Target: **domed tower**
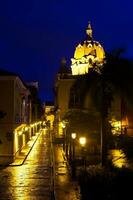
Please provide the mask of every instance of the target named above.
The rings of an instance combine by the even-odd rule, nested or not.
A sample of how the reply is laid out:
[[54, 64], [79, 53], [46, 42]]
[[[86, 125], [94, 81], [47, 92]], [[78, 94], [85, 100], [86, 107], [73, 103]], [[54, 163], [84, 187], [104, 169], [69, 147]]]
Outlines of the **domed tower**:
[[94, 65], [97, 65], [97, 67], [103, 65], [104, 60], [105, 56], [105, 53], [103, 48], [100, 43], [94, 40], [93, 39], [92, 34], [92, 30], [90, 22], [89, 23], [86, 32], [87, 36], [88, 34], [88, 39], [84, 41], [79, 44], [78, 45], [75, 50], [74, 57], [75, 58], [71, 58], [71, 63], [72, 61], [71, 67], [72, 71], [72, 75], [80, 75], [88, 73], [90, 68], [93, 68]]

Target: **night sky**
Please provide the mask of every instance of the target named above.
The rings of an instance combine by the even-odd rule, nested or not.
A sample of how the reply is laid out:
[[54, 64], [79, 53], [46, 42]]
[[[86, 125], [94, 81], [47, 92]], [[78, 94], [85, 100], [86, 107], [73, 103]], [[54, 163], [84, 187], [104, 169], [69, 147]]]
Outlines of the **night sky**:
[[54, 83], [55, 76], [59, 68], [61, 58], [66, 56], [69, 66], [70, 64], [70, 58], [73, 56], [76, 45], [85, 38], [85, 31], [90, 20], [93, 30], [93, 35], [94, 39], [100, 42], [106, 51], [110, 51], [116, 48], [126, 48], [125, 56], [133, 59], [133, 4], [131, 0], [91, 0], [93, 1], [85, 0], [80, 1], [76, 0], [5, 0], [1, 0], [0, 3], [0, 68], [2, 68], [17, 73], [25, 81], [39, 81], [40, 92], [40, 96], [43, 101], [48, 100], [52, 100], [52, 90]]

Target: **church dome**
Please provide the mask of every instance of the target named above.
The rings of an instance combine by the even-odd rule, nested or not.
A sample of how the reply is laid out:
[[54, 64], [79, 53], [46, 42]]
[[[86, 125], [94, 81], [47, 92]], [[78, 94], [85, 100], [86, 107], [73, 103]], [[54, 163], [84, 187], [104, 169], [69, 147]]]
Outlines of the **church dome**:
[[103, 48], [100, 43], [94, 40], [93, 41], [92, 34], [92, 29], [90, 24], [90, 22], [86, 31], [87, 35], [88, 35], [88, 39], [79, 44], [78, 45], [75, 50], [74, 54], [74, 58], [71, 59], [72, 64], [71, 66], [72, 70], [72, 74], [75, 75], [83, 74], [88, 73], [89, 69], [93, 67], [95, 62], [98, 65], [102, 65], [105, 57], [105, 53]]

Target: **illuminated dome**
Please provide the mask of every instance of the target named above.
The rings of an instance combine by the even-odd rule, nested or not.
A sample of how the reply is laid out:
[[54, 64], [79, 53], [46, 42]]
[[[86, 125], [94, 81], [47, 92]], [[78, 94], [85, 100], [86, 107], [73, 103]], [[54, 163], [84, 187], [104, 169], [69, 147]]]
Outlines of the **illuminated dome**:
[[93, 40], [92, 35], [92, 29], [90, 24], [89, 22], [86, 32], [89, 38], [82, 43], [78, 44], [78, 46], [77, 46], [74, 54], [74, 58], [71, 59], [72, 65], [71, 63], [72, 75], [79, 75], [88, 73], [90, 68], [93, 68], [94, 64], [95, 64], [100, 67], [102, 65], [103, 65], [104, 60], [105, 56], [105, 53], [103, 48], [99, 42]]

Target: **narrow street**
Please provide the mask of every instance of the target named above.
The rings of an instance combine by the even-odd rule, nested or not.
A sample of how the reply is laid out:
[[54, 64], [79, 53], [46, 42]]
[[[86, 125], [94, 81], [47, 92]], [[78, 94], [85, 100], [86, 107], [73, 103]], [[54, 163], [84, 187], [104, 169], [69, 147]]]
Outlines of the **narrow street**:
[[[52, 146], [54, 153], [54, 160], [53, 164], [54, 170], [54, 175], [52, 169], [52, 153], [49, 131], [43, 129], [36, 138], [34, 144], [25, 161], [20, 160], [16, 161], [16, 167], [15, 165], [4, 167], [0, 167], [0, 200], [51, 200], [51, 195], [53, 180], [54, 178], [55, 200], [76, 200], [80, 199], [79, 187], [75, 181], [72, 181], [69, 168], [67, 161], [63, 152], [62, 146], [58, 145]], [[119, 167], [127, 163], [123, 154], [119, 154], [118, 150], [114, 150], [111, 154], [114, 164]], [[20, 163], [20, 166], [17, 164]]]
[[0, 169], [0, 199], [3, 200], [43, 200], [41, 199], [49, 200], [51, 195], [50, 190], [51, 182], [51, 178], [50, 157], [50, 151], [49, 136], [46, 130], [43, 130], [37, 140], [28, 156], [23, 165], [19, 166], [9, 166], [2, 169]]

